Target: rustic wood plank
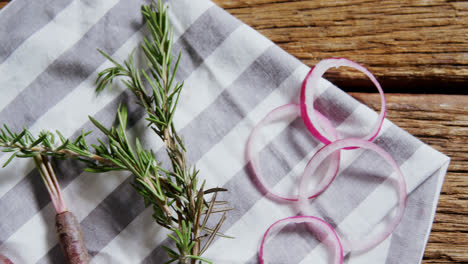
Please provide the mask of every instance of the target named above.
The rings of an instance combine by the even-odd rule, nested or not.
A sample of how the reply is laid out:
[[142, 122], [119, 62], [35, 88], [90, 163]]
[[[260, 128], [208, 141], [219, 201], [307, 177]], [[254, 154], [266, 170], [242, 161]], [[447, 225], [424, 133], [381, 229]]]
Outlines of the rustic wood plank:
[[[213, 0], [232, 14], [259, 31], [290, 53], [297, 57], [310, 66], [325, 58], [332, 57], [346, 57], [365, 65], [381, 80], [388, 91], [401, 92], [466, 93], [465, 85], [468, 80], [468, 1], [432, 0], [423, 1], [385, 0], [345, 0], [334, 1], [320, 0]], [[340, 81], [338, 85], [357, 90], [362, 86], [370, 87], [371, 83], [365, 80], [364, 76], [351, 71], [330, 73], [329, 78]]]
[[[348, 1], [304, 0], [300, 1], [284, 0], [213, 0], [219, 5], [259, 31], [310, 66], [322, 59], [330, 57], [347, 57], [365, 65], [376, 75], [386, 88], [387, 92], [405, 92], [450, 93], [463, 94], [467, 93], [465, 88], [468, 78], [468, 1], [433, 0], [423, 1], [409, 1], [397, 0], [374, 1], [354, 0]], [[354, 71], [332, 71], [326, 76], [340, 86], [356, 91], [373, 89], [364, 76]], [[0, 9], [9, 1], [0, 1]]]
[[[425, 252], [423, 264], [435, 263], [468, 263], [468, 125], [468, 96], [442, 95], [423, 95], [387, 94], [388, 118], [398, 125], [428, 144], [451, 157], [451, 161], [442, 190], [430, 238]], [[380, 99], [377, 94], [357, 93], [351, 93], [355, 98], [375, 109], [379, 109]]]

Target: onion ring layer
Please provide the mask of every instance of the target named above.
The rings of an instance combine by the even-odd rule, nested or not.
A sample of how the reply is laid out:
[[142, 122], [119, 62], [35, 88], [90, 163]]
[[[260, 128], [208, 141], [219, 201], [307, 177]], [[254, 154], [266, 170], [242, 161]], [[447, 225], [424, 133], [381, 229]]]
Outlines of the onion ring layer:
[[301, 113], [304, 123], [308, 130], [318, 139], [325, 144], [331, 143], [334, 140], [328, 136], [319, 125], [318, 117], [313, 105], [315, 100], [314, 93], [315, 89], [324, 73], [330, 68], [335, 67], [347, 66], [359, 70], [368, 76], [377, 88], [380, 94], [381, 100], [381, 110], [377, 121], [369, 134], [363, 137], [363, 139], [371, 141], [377, 136], [382, 126], [386, 113], [386, 105], [384, 93], [379, 83], [373, 75], [364, 67], [353, 61], [343, 58], [332, 58], [330, 59], [322, 60], [313, 67], [307, 75], [302, 84], [300, 99]]
[[[313, 173], [326, 158], [333, 153], [342, 149], [349, 148], [353, 148], [357, 147], [374, 151], [388, 162], [394, 169], [397, 177], [398, 185], [398, 201], [395, 215], [387, 226], [382, 232], [362, 238], [351, 241], [343, 239], [346, 251], [355, 251], [362, 252], [375, 247], [388, 237], [395, 229], [401, 221], [406, 205], [407, 193], [406, 186], [406, 182], [398, 165], [389, 153], [374, 143], [361, 139], [351, 138], [349, 139], [343, 139], [335, 141], [325, 146], [314, 155], [310, 161], [307, 168]], [[299, 188], [299, 200], [302, 213], [306, 215], [305, 202], [307, 197], [306, 192], [306, 187], [303, 183], [305, 179], [306, 173], [303, 174]]]
[[[246, 153], [246, 157], [247, 161], [250, 161], [250, 166], [253, 174], [256, 178], [257, 183], [263, 188], [265, 192], [277, 199], [289, 201], [298, 201], [298, 196], [286, 196], [278, 193], [268, 186], [260, 170], [259, 159], [259, 150], [257, 150], [255, 142], [259, 139], [261, 129], [266, 125], [280, 119], [288, 117], [292, 118], [300, 116], [299, 106], [295, 104], [288, 104], [276, 108], [266, 115], [256, 126], [252, 131], [247, 142]], [[340, 156], [339, 152], [335, 154], [327, 172], [324, 178], [309, 197], [309, 199], [314, 198], [324, 191], [335, 177], [338, 171]], [[335, 139], [337, 135], [336, 131], [328, 119], [318, 112], [317, 113], [320, 124], [325, 130], [330, 131], [331, 137]]]
[[331, 263], [338, 264], [343, 264], [343, 248], [341, 244], [340, 240], [334, 229], [326, 222], [319, 218], [311, 216], [295, 216], [279, 220], [274, 223], [268, 228], [263, 237], [260, 245], [259, 254], [258, 253], [260, 264], [265, 264], [264, 255], [264, 246], [267, 238], [272, 229], [277, 226], [286, 224], [291, 223], [307, 223], [312, 232], [320, 239], [323, 243], [332, 248], [333, 255], [332, 257], [333, 259]]

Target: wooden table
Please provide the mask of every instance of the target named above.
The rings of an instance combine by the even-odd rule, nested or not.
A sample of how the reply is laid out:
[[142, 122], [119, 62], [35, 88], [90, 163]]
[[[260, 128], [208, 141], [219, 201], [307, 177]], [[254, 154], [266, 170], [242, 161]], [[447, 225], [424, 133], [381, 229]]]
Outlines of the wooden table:
[[[468, 263], [468, 94], [468, 18], [468, 1], [439, 1], [435, 0], [417, 1], [387, 0], [335, 0], [213, 0], [219, 5], [272, 40], [284, 49], [311, 66], [322, 59], [332, 57], [346, 57], [365, 65], [376, 75], [387, 93], [388, 109], [388, 118], [428, 144], [451, 157], [451, 162], [442, 191], [431, 235], [425, 253], [423, 263]], [[339, 72], [333, 71], [326, 76], [362, 102], [375, 108], [380, 107], [377, 94], [367, 92], [374, 90], [369, 81], [355, 71]], [[9, 1], [0, 0], [0, 9]]]

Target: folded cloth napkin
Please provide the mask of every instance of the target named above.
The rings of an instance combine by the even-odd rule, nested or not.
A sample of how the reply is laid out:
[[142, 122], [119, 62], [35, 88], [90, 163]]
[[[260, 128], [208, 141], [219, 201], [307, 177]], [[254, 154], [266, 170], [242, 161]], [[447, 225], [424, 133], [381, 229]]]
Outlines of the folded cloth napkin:
[[[301, 83], [309, 68], [264, 37], [207, 0], [170, 0], [170, 18], [175, 30], [174, 50], [182, 52], [182, 59], [177, 78], [186, 82], [175, 119], [176, 126], [184, 136], [190, 161], [200, 169], [200, 174], [210, 186], [221, 186], [230, 190], [223, 197], [236, 209], [229, 213], [222, 231], [236, 239], [218, 238], [204, 255], [216, 263], [257, 263], [257, 251], [260, 240], [267, 227], [277, 220], [297, 213], [290, 204], [280, 204], [263, 196], [253, 183], [244, 155], [246, 141], [252, 128], [273, 108], [288, 103], [297, 102]], [[140, 12], [141, 0], [73, 0], [51, 1], [15, 0], [0, 11], [0, 122], [19, 132], [24, 125], [34, 132], [59, 129], [67, 138], [77, 136], [80, 132], [94, 129], [88, 118], [88, 114], [108, 125], [113, 121], [116, 108], [122, 100], [129, 106], [130, 132], [144, 138], [145, 147], [153, 148], [161, 159], [165, 154], [161, 144], [152, 133], [146, 132], [144, 114], [121, 84], [116, 84], [116, 89], [96, 97], [94, 90], [97, 73], [111, 65], [95, 49], [100, 48], [119, 60], [125, 59], [146, 34]], [[100, 175], [84, 172], [84, 166], [73, 160], [55, 164], [68, 206], [81, 223], [92, 263], [163, 263], [166, 254], [160, 246], [168, 243], [166, 230], [158, 227], [151, 218], [152, 208], [144, 208], [143, 201], [130, 185], [132, 178], [128, 173], [108, 173]], [[449, 158], [421, 142], [389, 121], [385, 121], [384, 126], [375, 142], [394, 157], [406, 177], [409, 195], [407, 208], [403, 220], [394, 233], [376, 248], [363, 254], [346, 254], [346, 263], [420, 263], [429, 234]], [[64, 263], [53, 229], [54, 211], [38, 173], [30, 160], [16, 159], [0, 173], [0, 251], [17, 263]], [[342, 237], [358, 236], [379, 227], [396, 202], [395, 190], [388, 180], [392, 173], [392, 168], [372, 152], [359, 150], [343, 151], [340, 173], [328, 190], [310, 204], [310, 214], [324, 219], [334, 226]], [[269, 184], [277, 190], [291, 193], [307, 161], [322, 145], [308, 133], [299, 119], [283, 121], [268, 128], [262, 141], [261, 163]], [[330, 119], [343, 137], [349, 134], [364, 134], [377, 118], [377, 114], [325, 80], [321, 81], [317, 91], [320, 95], [315, 103], [317, 109]], [[267, 244], [266, 254], [271, 263], [326, 263], [327, 251], [300, 226], [287, 226], [275, 239]], [[0, 162], [5, 162], [9, 156], [1, 153]], [[91, 139], [100, 135], [94, 132]]]

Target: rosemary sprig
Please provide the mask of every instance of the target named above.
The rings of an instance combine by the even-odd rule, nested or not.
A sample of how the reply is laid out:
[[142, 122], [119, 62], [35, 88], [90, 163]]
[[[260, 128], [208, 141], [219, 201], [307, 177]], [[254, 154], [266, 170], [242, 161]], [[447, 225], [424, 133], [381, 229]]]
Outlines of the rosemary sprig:
[[[216, 236], [228, 237], [218, 232], [226, 218], [225, 213], [232, 208], [218, 208], [226, 203], [215, 200], [218, 192], [227, 190], [220, 188], [205, 189], [205, 183], [198, 183], [198, 169], [187, 164], [185, 144], [174, 127], [173, 119], [183, 83], [174, 82], [180, 59], [180, 52], [174, 64], [172, 53], [173, 30], [168, 17], [168, 8], [160, 0], [150, 6], [142, 5], [142, 13], [152, 38], [145, 38], [141, 47], [144, 53], [148, 70], [140, 69], [135, 66], [132, 53], [122, 65], [103, 52], [99, 51], [115, 65], [98, 74], [96, 92], [100, 93], [107, 87], [111, 87], [115, 78], [124, 77], [123, 82], [136, 97], [138, 102], [146, 111], [148, 126], [162, 139], [171, 162], [171, 170], [163, 169], [152, 151], [144, 149], [137, 137], [133, 148], [127, 133], [127, 110], [122, 105], [118, 108], [114, 125], [108, 129], [90, 116], [90, 121], [106, 136], [96, 145], [87, 143], [86, 137], [90, 132], [84, 132], [74, 140], [67, 139], [59, 133], [43, 132], [36, 138], [26, 128], [19, 134], [11, 132], [6, 125], [0, 132], [0, 148], [6, 152], [14, 152], [5, 166], [14, 158], [40, 157], [52, 156], [60, 159], [73, 158], [83, 161], [88, 165], [87, 172], [104, 172], [118, 170], [130, 171], [135, 177], [133, 186], [144, 199], [147, 206], [152, 206], [154, 212], [153, 217], [158, 224], [173, 231], [175, 235], [168, 236], [176, 244], [174, 249], [164, 247], [170, 258], [169, 262], [187, 263], [210, 262], [202, 256]], [[217, 213], [224, 213], [214, 228], [207, 227], [208, 219]], [[210, 202], [205, 199], [206, 194], [213, 194]], [[61, 140], [56, 143], [56, 137]]]
[[[90, 152], [88, 145], [86, 142], [86, 136], [92, 132], [83, 132], [73, 141], [68, 140], [58, 131], [54, 133], [47, 131], [42, 131], [36, 138], [30, 131], [25, 128], [19, 133], [13, 133], [5, 123], [0, 129], [0, 148], [2, 152], [9, 152], [13, 153], [8, 160], [4, 163], [2, 167], [6, 167], [15, 157], [24, 158], [34, 158], [40, 155], [47, 156], [51, 156], [60, 159], [64, 159], [72, 157], [79, 159], [86, 162], [90, 165], [95, 164], [89, 160], [99, 161], [103, 163], [111, 163], [110, 161], [103, 157]], [[58, 143], [57, 137], [60, 139]]]
[[[175, 62], [172, 54], [173, 30], [168, 17], [168, 7], [163, 5], [161, 0], [157, 0], [157, 7], [154, 3], [150, 6], [142, 5], [142, 13], [151, 36], [150, 40], [146, 37], [141, 47], [146, 59], [147, 69], [140, 69], [135, 66], [132, 54], [121, 64], [102, 51], [100, 52], [115, 65], [105, 70], [98, 75], [96, 92], [101, 92], [106, 86], [111, 87], [113, 80], [117, 77], [125, 77], [122, 81], [135, 96], [138, 102], [146, 111], [148, 124], [152, 129], [163, 141], [166, 147], [167, 153], [171, 161], [172, 171], [167, 172], [169, 178], [173, 178], [174, 182], [180, 189], [180, 199], [175, 199], [172, 208], [176, 214], [178, 228], [172, 231], [182, 234], [176, 243], [179, 253], [168, 251], [173, 261], [184, 263], [187, 258], [191, 258], [194, 263], [207, 248], [220, 228], [225, 219], [225, 214], [221, 219], [208, 237], [203, 249], [199, 248], [204, 236], [201, 235], [205, 227], [207, 220], [211, 214], [220, 210], [213, 210], [212, 206], [216, 200], [216, 192], [226, 190], [217, 188], [210, 207], [204, 198], [204, 193], [208, 191], [204, 189], [204, 183], [199, 187], [197, 175], [199, 171], [187, 164], [186, 151], [183, 140], [178, 134], [174, 126], [173, 120], [177, 104], [184, 84], [174, 81], [181, 57], [180, 52]], [[190, 238], [188, 245], [186, 238]], [[206, 210], [207, 204], [210, 209]], [[203, 224], [201, 221], [204, 214]]]
[[[218, 206], [225, 206], [226, 202], [216, 201], [216, 193], [227, 190], [220, 188], [204, 189], [204, 183], [199, 189], [195, 188], [197, 171], [193, 169], [179, 170], [177, 172], [164, 170], [157, 161], [153, 152], [143, 148], [138, 138], [135, 139], [135, 148], [131, 144], [126, 130], [127, 122], [127, 111], [125, 107], [118, 107], [115, 124], [108, 129], [94, 119], [90, 117], [95, 126], [103, 132], [108, 143], [104, 143], [104, 140], [98, 139], [99, 145], [88, 144], [86, 137], [90, 132], [83, 133], [73, 140], [67, 139], [59, 132], [54, 133], [46, 131], [41, 132], [37, 138], [29, 130], [25, 129], [20, 133], [14, 133], [5, 125], [0, 130], [0, 151], [13, 153], [4, 166], [8, 164], [14, 158], [34, 158], [43, 177], [47, 176], [44, 181], [54, 204], [59, 212], [61, 207], [66, 209], [54, 174], [49, 173], [47, 168], [50, 164], [49, 156], [61, 159], [73, 158], [85, 162], [88, 166], [87, 171], [98, 173], [119, 170], [129, 171], [135, 176], [134, 187], [143, 197], [147, 206], [152, 206], [154, 212], [153, 217], [158, 224], [175, 232], [176, 236], [169, 236], [175, 243], [177, 251], [164, 246], [172, 262], [184, 263], [200, 261], [211, 262], [201, 256], [215, 236], [228, 237], [218, 232], [225, 219], [224, 215], [213, 229], [206, 227], [207, 219], [217, 213], [225, 213], [231, 209]], [[195, 245], [200, 243], [207, 238], [202, 251], [194, 252]], [[207, 202], [203, 196], [213, 193], [211, 201]]]

